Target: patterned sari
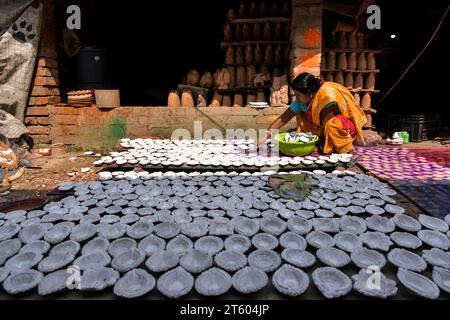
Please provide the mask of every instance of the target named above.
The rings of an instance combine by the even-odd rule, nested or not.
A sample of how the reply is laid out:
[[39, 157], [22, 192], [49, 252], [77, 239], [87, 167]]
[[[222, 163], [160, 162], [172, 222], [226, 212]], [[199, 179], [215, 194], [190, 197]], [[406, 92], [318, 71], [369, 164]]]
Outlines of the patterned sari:
[[307, 112], [299, 112], [297, 115], [297, 131], [302, 132], [310, 131], [317, 135], [322, 135], [320, 113], [326, 107], [335, 104], [338, 106], [340, 114], [333, 117], [325, 124], [323, 135], [324, 135], [325, 141], [323, 153], [350, 153], [353, 149], [353, 140], [357, 137], [363, 140], [362, 129], [367, 120], [364, 111], [357, 105], [353, 96], [349, 90], [340, 84], [332, 82], [324, 82], [310, 102]]

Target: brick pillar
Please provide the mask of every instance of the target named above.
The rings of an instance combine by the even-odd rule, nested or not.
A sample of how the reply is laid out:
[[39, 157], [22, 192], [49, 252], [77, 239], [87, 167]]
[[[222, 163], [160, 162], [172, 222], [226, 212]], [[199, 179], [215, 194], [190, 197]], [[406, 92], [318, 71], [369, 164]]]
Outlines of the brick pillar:
[[54, 24], [54, 0], [44, 0], [44, 8], [41, 35], [41, 39], [37, 55], [36, 65], [33, 78], [28, 105], [25, 115], [25, 123], [33, 140], [36, 147], [41, 147], [48, 146], [52, 142], [50, 136], [51, 127], [49, 117], [49, 106], [60, 102], [58, 62], [56, 47], [56, 36]]
[[318, 76], [320, 75], [322, 36], [322, 0], [292, 0], [292, 7], [291, 42], [291, 76], [294, 77], [303, 72], [308, 72]]

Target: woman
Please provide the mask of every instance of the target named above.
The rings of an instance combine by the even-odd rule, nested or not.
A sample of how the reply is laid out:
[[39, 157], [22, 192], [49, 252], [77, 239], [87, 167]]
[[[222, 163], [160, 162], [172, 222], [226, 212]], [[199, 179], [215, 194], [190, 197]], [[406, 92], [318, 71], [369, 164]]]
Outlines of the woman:
[[354, 98], [348, 89], [338, 83], [330, 82], [324, 82], [308, 73], [302, 73], [293, 80], [291, 86], [295, 94], [296, 99], [284, 113], [274, 121], [267, 131], [267, 140], [271, 135], [271, 130], [275, 130], [281, 128], [295, 116], [297, 119], [297, 132], [311, 132], [321, 138], [321, 143], [323, 146], [323, 153], [327, 154], [332, 153], [348, 153], [353, 151], [353, 143], [356, 138], [360, 138], [363, 142], [362, 129], [367, 120], [363, 110], [357, 104]]

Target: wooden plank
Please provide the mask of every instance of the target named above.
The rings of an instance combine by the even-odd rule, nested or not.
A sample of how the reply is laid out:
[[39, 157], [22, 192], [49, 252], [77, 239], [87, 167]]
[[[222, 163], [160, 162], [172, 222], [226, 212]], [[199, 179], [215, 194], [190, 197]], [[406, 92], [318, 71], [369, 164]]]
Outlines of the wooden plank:
[[278, 23], [278, 22], [282, 23], [286, 23], [286, 24], [291, 22], [291, 18], [283, 17], [265, 17], [263, 18], [256, 18], [240, 19], [236, 19], [230, 22], [232, 24], [253, 24], [270, 22], [271, 23]]

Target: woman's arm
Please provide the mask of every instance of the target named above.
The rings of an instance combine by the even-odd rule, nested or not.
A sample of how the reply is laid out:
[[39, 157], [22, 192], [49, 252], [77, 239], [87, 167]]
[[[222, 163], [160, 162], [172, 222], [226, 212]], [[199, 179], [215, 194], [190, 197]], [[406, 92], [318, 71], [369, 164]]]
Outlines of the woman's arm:
[[266, 132], [266, 134], [265, 138], [262, 142], [270, 138], [271, 134], [269, 133], [271, 130], [275, 130], [279, 129], [289, 122], [296, 114], [291, 108], [288, 108], [285, 112], [278, 117], [269, 127]]

